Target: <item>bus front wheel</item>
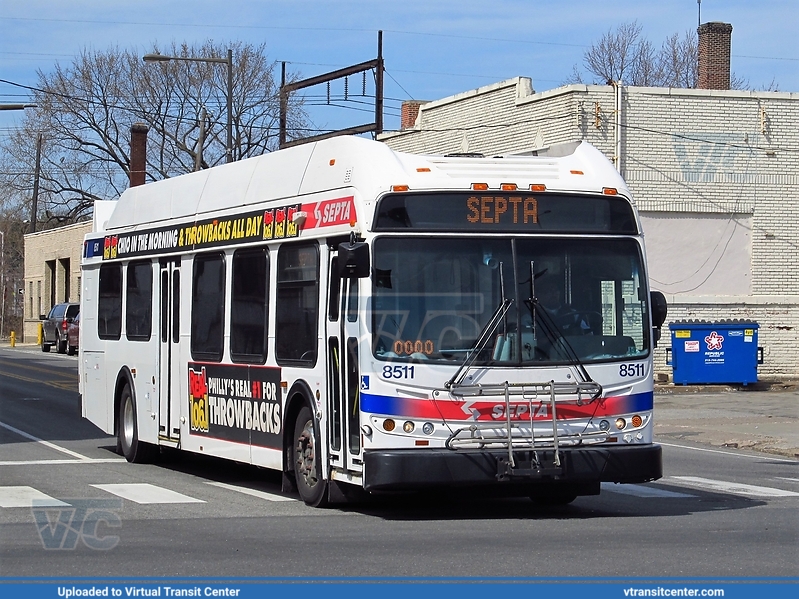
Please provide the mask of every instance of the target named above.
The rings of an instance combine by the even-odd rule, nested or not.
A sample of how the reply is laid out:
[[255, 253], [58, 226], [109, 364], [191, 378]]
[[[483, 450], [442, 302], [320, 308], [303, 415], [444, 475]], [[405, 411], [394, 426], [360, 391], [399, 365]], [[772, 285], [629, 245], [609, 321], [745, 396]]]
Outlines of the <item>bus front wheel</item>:
[[131, 463], [141, 463], [151, 460], [154, 447], [139, 441], [135, 402], [129, 385], [125, 384], [120, 397], [120, 405], [117, 430], [118, 431], [117, 444], [118, 451]]
[[315, 507], [323, 507], [327, 502], [327, 485], [321, 474], [322, 467], [318, 436], [315, 429], [315, 422], [310, 409], [306, 405], [300, 411], [295, 422], [292, 455], [297, 488], [301, 498], [308, 505]]

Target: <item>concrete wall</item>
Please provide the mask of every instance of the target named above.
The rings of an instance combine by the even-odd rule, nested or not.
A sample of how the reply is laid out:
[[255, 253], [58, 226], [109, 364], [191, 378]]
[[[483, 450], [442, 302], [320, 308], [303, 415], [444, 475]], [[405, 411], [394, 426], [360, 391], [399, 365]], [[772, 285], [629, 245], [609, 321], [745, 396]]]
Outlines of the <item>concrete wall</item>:
[[[384, 134], [379, 138], [395, 150], [417, 153], [480, 152], [487, 155], [524, 150], [565, 141], [587, 140], [616, 162], [633, 193], [645, 227], [654, 288], [663, 288], [670, 303], [668, 322], [686, 318], [706, 319], [746, 318], [760, 322], [760, 345], [765, 347], [765, 364], [758, 369], [762, 376], [799, 376], [799, 177], [799, 151], [799, 93], [571, 85], [536, 94], [529, 79], [517, 78], [421, 105], [416, 127], [401, 132]], [[666, 373], [663, 346], [656, 353], [657, 368]], [[667, 330], [662, 346], [670, 343]]]
[[24, 290], [24, 310], [23, 337], [25, 342], [36, 342], [40, 314], [47, 314], [54, 304], [64, 302], [78, 302], [80, 298], [81, 260], [84, 236], [91, 231], [92, 222], [85, 222], [69, 226], [25, 235], [24, 241], [25, 257]]

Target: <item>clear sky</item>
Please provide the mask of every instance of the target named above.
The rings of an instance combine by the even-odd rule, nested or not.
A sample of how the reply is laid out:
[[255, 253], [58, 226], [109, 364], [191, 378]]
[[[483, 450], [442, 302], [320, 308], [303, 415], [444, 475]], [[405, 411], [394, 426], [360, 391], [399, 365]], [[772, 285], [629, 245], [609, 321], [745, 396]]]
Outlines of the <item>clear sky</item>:
[[[289, 0], [0, 0], [0, 79], [34, 87], [38, 70], [49, 71], [57, 61], [67, 65], [82, 49], [103, 50], [116, 46], [145, 54], [158, 44], [237, 41], [267, 44], [269, 59], [290, 62], [289, 68], [305, 78], [376, 57], [378, 29], [382, 29], [386, 79], [385, 129], [399, 128], [399, 103], [405, 99], [433, 100], [517, 76], [531, 77], [536, 92], [561, 86], [571, 75], [575, 64], [582, 69], [582, 55], [591, 43], [623, 22], [638, 20], [643, 33], [657, 48], [669, 35], [697, 29], [701, 5], [701, 22], [720, 21], [732, 24], [732, 72], [758, 90], [776, 82], [780, 91], [799, 92], [799, 2], [795, 0], [705, 0], [664, 0], [653, 1], [627, 0]], [[312, 106], [311, 117], [319, 127], [369, 123], [371, 115], [350, 110], [345, 124], [341, 109]], [[25, 102], [26, 90], [0, 83], [0, 103]], [[18, 113], [0, 112], [0, 137], [19, 117]]]

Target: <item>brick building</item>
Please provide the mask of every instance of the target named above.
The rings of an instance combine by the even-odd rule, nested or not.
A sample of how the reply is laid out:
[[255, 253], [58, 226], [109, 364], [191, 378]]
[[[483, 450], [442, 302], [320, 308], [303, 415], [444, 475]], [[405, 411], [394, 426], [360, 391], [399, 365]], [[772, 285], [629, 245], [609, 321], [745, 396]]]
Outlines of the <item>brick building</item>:
[[47, 314], [54, 304], [65, 302], [78, 302], [80, 298], [81, 270], [81, 258], [84, 236], [91, 231], [92, 223], [88, 221], [68, 226], [29, 234], [24, 237], [25, 264], [24, 281], [23, 338], [25, 342], [35, 342], [41, 315]]
[[[799, 93], [738, 91], [714, 87], [729, 87], [729, 24], [713, 23], [700, 26], [699, 82], [710, 89], [647, 88], [618, 85], [570, 85], [535, 94], [530, 78], [519, 77], [432, 102], [414, 103], [400, 132], [386, 133], [379, 138], [395, 150], [417, 153], [475, 152], [490, 155], [527, 150], [567, 141], [587, 140], [614, 162], [632, 191], [644, 225], [652, 288], [664, 291], [669, 302], [669, 322], [684, 319], [750, 319], [760, 323], [759, 345], [764, 348], [765, 363], [758, 368], [761, 376], [799, 376], [799, 154]], [[664, 350], [670, 343], [667, 330], [656, 354], [656, 371], [669, 373]], [[706, 54], [703, 43], [725, 54], [727, 59]], [[705, 40], [708, 33], [723, 39]]]

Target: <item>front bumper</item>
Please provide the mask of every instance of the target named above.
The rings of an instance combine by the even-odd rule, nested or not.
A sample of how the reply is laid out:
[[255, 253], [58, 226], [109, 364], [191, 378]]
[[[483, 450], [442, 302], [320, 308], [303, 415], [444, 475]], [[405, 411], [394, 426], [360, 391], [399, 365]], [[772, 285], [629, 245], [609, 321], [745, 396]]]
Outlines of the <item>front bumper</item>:
[[526, 487], [556, 483], [597, 484], [601, 482], [628, 483], [641, 483], [659, 479], [662, 475], [662, 448], [658, 445], [635, 445], [631, 446], [600, 446], [563, 448], [559, 450], [560, 466], [554, 466], [554, 449], [540, 449], [536, 451], [538, 461], [534, 460], [532, 451], [515, 451], [513, 468], [508, 462], [508, 452], [504, 450], [449, 450], [445, 449], [369, 450], [364, 452], [364, 488], [368, 491], [394, 491], [453, 486], [521, 485]]

